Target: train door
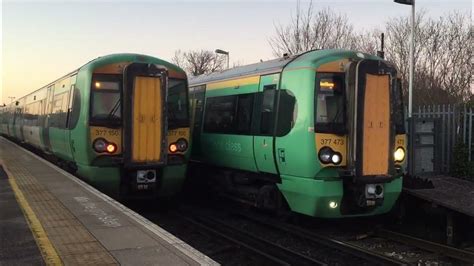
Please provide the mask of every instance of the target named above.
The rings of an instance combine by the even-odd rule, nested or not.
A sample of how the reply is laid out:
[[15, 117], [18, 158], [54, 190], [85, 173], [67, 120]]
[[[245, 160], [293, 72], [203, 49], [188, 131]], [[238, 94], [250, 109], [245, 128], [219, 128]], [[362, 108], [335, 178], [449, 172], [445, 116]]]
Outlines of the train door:
[[395, 76], [395, 72], [390, 66], [386, 66], [377, 61], [367, 60], [362, 60], [357, 67], [357, 82], [356, 86], [357, 112], [356, 124], [358, 128], [355, 132], [357, 133], [356, 141], [357, 139], [356, 158], [358, 159], [356, 171], [358, 176], [371, 178], [389, 176], [393, 171], [393, 162], [392, 155], [394, 134], [390, 119], [391, 107], [390, 92], [392, 81]]
[[47, 94], [45, 106], [44, 117], [45, 115], [44, 124], [39, 126], [43, 127], [42, 128], [42, 136], [43, 142], [42, 140], [44, 150], [48, 152], [51, 152], [51, 144], [50, 139], [49, 128], [50, 120], [52, 119], [51, 114], [53, 102], [54, 90], [54, 85], [47, 88]]
[[254, 121], [258, 121], [254, 125], [254, 154], [258, 171], [260, 172], [276, 174], [277, 173], [275, 164], [274, 151], [273, 134], [275, 122], [276, 106], [276, 98], [279, 78], [279, 74], [272, 74], [270, 75], [261, 76], [259, 88], [259, 98], [256, 102], [256, 106], [254, 116]]
[[204, 105], [206, 88], [204, 84], [203, 86], [194, 87], [190, 89], [190, 98], [191, 104], [190, 102], [192, 113], [191, 112], [192, 138], [193, 139], [192, 146], [193, 144], [192, 151], [192, 155], [190, 155], [194, 158], [199, 158], [201, 153], [201, 142], [202, 122], [204, 110]]
[[167, 117], [166, 97], [167, 93], [167, 70], [155, 65], [139, 63], [133, 63], [124, 68], [124, 91], [123, 95], [124, 111], [125, 154], [124, 155], [127, 166], [145, 165], [151, 167], [162, 165], [166, 162], [167, 150], [167, 145], [166, 138], [168, 129], [166, 125]]
[[70, 159], [74, 161], [74, 154], [73, 145], [71, 137], [71, 118], [72, 106], [74, 95], [74, 90], [76, 81], [76, 77], [75, 75], [70, 78], [70, 82], [69, 97], [67, 104], [66, 115], [65, 137], [65, 144], [67, 151], [68, 149], [67, 154], [71, 155], [70, 156]]

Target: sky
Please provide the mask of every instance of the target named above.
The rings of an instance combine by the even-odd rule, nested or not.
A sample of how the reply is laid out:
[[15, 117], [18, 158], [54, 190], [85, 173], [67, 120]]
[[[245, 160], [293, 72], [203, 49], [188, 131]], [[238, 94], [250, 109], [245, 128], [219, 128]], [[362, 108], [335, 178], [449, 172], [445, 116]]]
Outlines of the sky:
[[[18, 98], [51, 82], [93, 59], [106, 54], [126, 52], [147, 54], [170, 61], [177, 49], [185, 51], [199, 49], [211, 50], [222, 49], [230, 52], [230, 63], [248, 64], [273, 58], [272, 51], [267, 41], [274, 34], [275, 24], [288, 24], [296, 8], [296, 0], [264, 1], [243, 0], [239, 1], [192, 1], [172, 0], [138, 1], [107, 1], [51, 0], [47, 1], [23, 0], [1, 0], [1, 61], [0, 104], [11, 102], [10, 96]], [[353, 24], [356, 30], [368, 30], [382, 26], [389, 18], [409, 15], [410, 6], [397, 4], [390, 0], [313, 0], [315, 10], [328, 7], [334, 11], [347, 15], [349, 22]], [[417, 0], [417, 9], [424, 9], [428, 16], [437, 17], [449, 12], [456, 11], [471, 14], [473, 0]], [[302, 6], [308, 5], [308, 1], [302, 0]]]

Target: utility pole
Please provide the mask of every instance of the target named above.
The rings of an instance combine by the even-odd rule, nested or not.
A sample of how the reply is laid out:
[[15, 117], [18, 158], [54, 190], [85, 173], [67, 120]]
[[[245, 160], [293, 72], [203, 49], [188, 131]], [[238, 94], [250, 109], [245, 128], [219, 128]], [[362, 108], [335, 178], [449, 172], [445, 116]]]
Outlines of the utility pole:
[[409, 85], [408, 106], [408, 118], [412, 118], [412, 111], [413, 101], [412, 103], [413, 96], [413, 92], [414, 70], [414, 52], [415, 30], [415, 0], [394, 0], [394, 2], [407, 5], [411, 5], [412, 6], [411, 11], [411, 24], [410, 45], [410, 56], [409, 54], [410, 59], [409, 80]]

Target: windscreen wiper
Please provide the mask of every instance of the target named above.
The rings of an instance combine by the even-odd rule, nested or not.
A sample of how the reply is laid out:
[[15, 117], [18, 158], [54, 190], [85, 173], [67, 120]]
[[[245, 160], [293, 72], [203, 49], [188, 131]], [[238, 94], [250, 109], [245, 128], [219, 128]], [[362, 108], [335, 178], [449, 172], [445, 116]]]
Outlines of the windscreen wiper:
[[113, 107], [109, 113], [107, 117], [107, 119], [112, 119], [115, 115], [116, 111], [118, 110], [120, 105], [120, 100], [121, 100], [119, 97]]

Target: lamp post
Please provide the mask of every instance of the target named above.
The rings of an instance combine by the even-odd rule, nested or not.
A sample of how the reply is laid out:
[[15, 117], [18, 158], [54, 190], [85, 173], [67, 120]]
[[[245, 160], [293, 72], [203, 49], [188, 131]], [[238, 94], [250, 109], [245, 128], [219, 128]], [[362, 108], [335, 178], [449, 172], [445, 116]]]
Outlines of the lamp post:
[[412, 6], [411, 15], [411, 25], [410, 46], [410, 56], [409, 54], [410, 59], [409, 80], [408, 112], [408, 118], [412, 118], [412, 107], [413, 103], [412, 102], [413, 90], [414, 68], [414, 45], [415, 23], [415, 0], [394, 0], [394, 2], [401, 4], [410, 5]]
[[229, 53], [230, 52], [219, 49], [216, 49], [215, 52], [215, 53], [220, 54], [226, 55], [227, 57], [227, 69], [229, 69]]

